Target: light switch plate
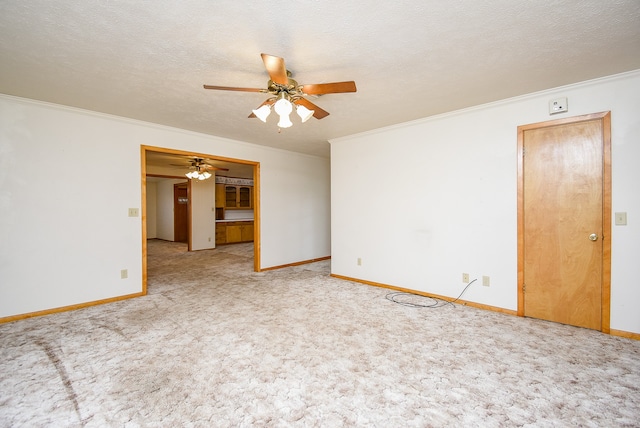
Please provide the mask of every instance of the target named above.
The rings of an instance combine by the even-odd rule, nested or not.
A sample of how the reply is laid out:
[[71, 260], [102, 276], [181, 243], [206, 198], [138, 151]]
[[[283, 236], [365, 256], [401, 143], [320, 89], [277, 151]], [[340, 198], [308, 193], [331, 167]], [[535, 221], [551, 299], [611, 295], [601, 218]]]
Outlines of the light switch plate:
[[615, 215], [615, 225], [627, 225], [627, 213], [625, 212], [616, 212]]
[[129, 208], [128, 211], [128, 216], [131, 217], [138, 217], [139, 215], [139, 209], [137, 208]]

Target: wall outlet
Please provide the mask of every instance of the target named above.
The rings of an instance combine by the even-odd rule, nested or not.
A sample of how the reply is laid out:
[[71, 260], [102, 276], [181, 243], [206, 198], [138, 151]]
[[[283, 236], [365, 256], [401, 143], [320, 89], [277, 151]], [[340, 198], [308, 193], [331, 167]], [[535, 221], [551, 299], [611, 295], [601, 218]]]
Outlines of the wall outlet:
[[122, 269], [121, 272], [121, 279], [127, 279], [128, 277], [128, 270], [126, 269]]
[[615, 215], [615, 225], [627, 225], [627, 213], [625, 212], [616, 212]]
[[483, 276], [482, 279], [482, 285], [488, 287], [490, 286], [490, 277], [488, 276]]
[[361, 258], [357, 258], [357, 265], [360, 266], [362, 265], [362, 260]]
[[138, 217], [139, 215], [139, 209], [137, 208], [129, 208], [128, 211], [128, 216], [131, 217]]
[[465, 283], [469, 283], [470, 281], [469, 277], [470, 278], [468, 273], [463, 273], [462, 276], [462, 282]]

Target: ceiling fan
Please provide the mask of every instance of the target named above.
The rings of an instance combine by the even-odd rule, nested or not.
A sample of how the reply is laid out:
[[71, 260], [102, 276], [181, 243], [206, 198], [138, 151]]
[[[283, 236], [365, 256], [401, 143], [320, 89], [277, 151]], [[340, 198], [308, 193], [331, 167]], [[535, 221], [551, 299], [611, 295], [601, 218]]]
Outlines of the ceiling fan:
[[256, 88], [231, 87], [208, 85], [203, 85], [205, 89], [251, 92], [270, 94], [271, 96], [250, 114], [248, 118], [257, 117], [265, 123], [272, 107], [280, 117], [279, 127], [284, 128], [292, 126], [289, 116], [294, 106], [303, 123], [312, 116], [318, 119], [322, 119], [330, 114], [303, 97], [309, 95], [320, 95], [336, 93], [356, 92], [356, 86], [354, 81], [299, 85], [297, 81], [291, 78], [291, 72], [286, 69], [284, 58], [262, 53], [261, 56], [270, 78], [266, 89]]
[[189, 178], [194, 179], [204, 180], [212, 176], [209, 171], [229, 171], [228, 168], [217, 167], [211, 164], [207, 163], [207, 159], [195, 157], [189, 161], [189, 165], [181, 164], [169, 164], [173, 166], [183, 167], [187, 167], [193, 171], [191, 171], [185, 175]]

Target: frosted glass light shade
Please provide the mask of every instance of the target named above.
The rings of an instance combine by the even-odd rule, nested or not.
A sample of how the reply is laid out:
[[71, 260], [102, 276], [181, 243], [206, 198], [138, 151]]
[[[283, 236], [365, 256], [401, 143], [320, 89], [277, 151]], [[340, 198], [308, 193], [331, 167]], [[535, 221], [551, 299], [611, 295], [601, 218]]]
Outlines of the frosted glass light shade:
[[267, 105], [263, 105], [257, 109], [253, 109], [253, 114], [262, 121], [265, 122], [271, 111], [271, 107]]
[[314, 112], [314, 110], [310, 110], [304, 106], [302, 105], [297, 105], [296, 112], [299, 116], [304, 124], [304, 122], [305, 122], [313, 116]]
[[278, 123], [278, 127], [283, 128], [287, 128], [292, 126], [293, 124], [290, 119], [288, 115], [288, 114], [284, 115], [280, 115], [280, 120]]
[[284, 115], [289, 115], [292, 111], [292, 103], [288, 100], [284, 98], [280, 98], [274, 105], [274, 109], [276, 113], [282, 117]]
[[206, 171], [202, 173], [198, 171], [191, 171], [191, 172], [184, 174], [190, 179], [206, 180], [212, 176], [209, 172]]

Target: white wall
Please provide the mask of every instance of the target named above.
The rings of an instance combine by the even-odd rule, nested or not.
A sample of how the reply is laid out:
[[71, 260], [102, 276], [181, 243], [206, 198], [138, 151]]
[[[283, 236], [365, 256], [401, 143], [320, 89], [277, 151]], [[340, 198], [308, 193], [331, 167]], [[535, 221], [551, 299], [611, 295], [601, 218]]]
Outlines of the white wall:
[[147, 239], [153, 239], [157, 238], [157, 183], [148, 181], [147, 184], [146, 195], [147, 217]]
[[243, 209], [237, 210], [239, 209], [226, 209], [224, 212], [224, 219], [228, 220], [243, 219], [254, 219], [254, 210], [247, 209], [247, 210]]
[[[169, 241], [174, 241], [174, 184], [184, 183], [187, 179], [173, 179], [166, 178], [155, 181], [147, 181], [147, 239], [157, 238]], [[193, 181], [190, 195], [192, 217], [191, 221], [192, 243], [191, 250], [198, 250], [215, 248], [215, 180], [206, 180], [204, 181]], [[148, 174], [150, 169], [155, 173], [163, 173], [152, 167], [147, 169]]]
[[[0, 95], [0, 318], [140, 292], [142, 280], [141, 263], [141, 218], [128, 218], [128, 208], [141, 206], [141, 170], [140, 145], [148, 145], [261, 162], [262, 233], [261, 266], [265, 268], [329, 255], [329, 160], [86, 111]], [[78, 178], [78, 170], [84, 165], [90, 165], [91, 179]], [[23, 175], [25, 164], [32, 170], [47, 173]], [[120, 269], [128, 269], [128, 279], [120, 279]]]
[[[180, 183], [184, 183], [186, 179], [166, 179], [157, 182], [157, 197], [156, 204], [157, 230], [157, 238], [168, 241], [174, 241], [175, 236], [174, 231], [175, 222], [174, 215], [174, 185]], [[152, 207], [147, 207], [148, 209]]]
[[[274, 160], [269, 165], [274, 173], [264, 174], [265, 163], [261, 163], [262, 173], [261, 185], [264, 194], [265, 187], [279, 189], [269, 197], [261, 196], [262, 245], [264, 253], [264, 242], [279, 242], [283, 244], [280, 252], [263, 254], [263, 260], [267, 260], [263, 266], [279, 266], [290, 263], [297, 258], [304, 260], [318, 258], [316, 248], [326, 248], [325, 256], [330, 256], [330, 215], [330, 164], [328, 160], [317, 158], [311, 158], [306, 162], [297, 162], [292, 153]], [[284, 225], [278, 228], [264, 226], [274, 222]], [[298, 246], [291, 246], [292, 241], [300, 244]], [[318, 233], [317, 228], [328, 233]], [[292, 181], [290, 177], [298, 177]]]
[[191, 187], [191, 208], [192, 218], [191, 222], [192, 240], [192, 250], [198, 250], [215, 248], [215, 179], [203, 180], [205, 181], [192, 180]]
[[[467, 272], [480, 280], [467, 290], [463, 298], [470, 301], [512, 310], [517, 310], [517, 200], [517, 126], [565, 117], [610, 110], [612, 114], [612, 211], [628, 212], [628, 226], [612, 226], [612, 274], [611, 329], [640, 333], [640, 312], [637, 308], [640, 296], [637, 280], [640, 276], [640, 190], [640, 71], [556, 89], [331, 141], [332, 270], [335, 274], [452, 297], [462, 292], [461, 273]], [[548, 116], [549, 99], [568, 96], [569, 113]], [[483, 274], [491, 277], [491, 287], [481, 286]], [[362, 258], [362, 266], [357, 266], [357, 258]]]

